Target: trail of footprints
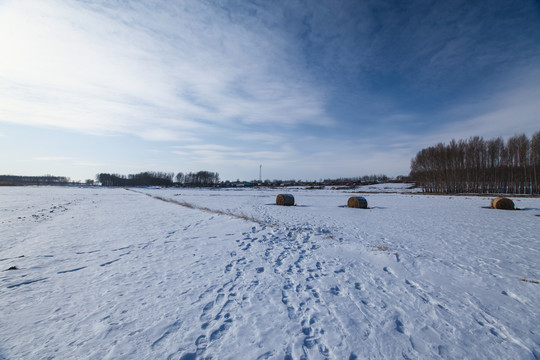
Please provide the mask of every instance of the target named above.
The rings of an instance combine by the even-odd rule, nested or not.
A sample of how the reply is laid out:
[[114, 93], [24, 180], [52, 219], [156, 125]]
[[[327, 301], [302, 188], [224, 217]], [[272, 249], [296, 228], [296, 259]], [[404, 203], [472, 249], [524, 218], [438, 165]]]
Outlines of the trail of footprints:
[[[184, 354], [181, 359], [202, 359], [211, 358], [211, 348], [226, 337], [227, 333], [241, 314], [242, 303], [252, 296], [260, 281], [259, 274], [271, 271], [281, 282], [280, 300], [292, 325], [288, 330], [291, 341], [281, 350], [285, 360], [319, 358], [333, 358], [345, 354], [351, 360], [359, 357], [345, 348], [348, 335], [339, 317], [324, 299], [344, 296], [344, 300], [354, 304], [365, 317], [361, 336], [365, 339], [373, 333], [375, 327], [379, 327], [389, 323], [397, 333], [409, 336], [406, 322], [401, 314], [388, 308], [383, 299], [363, 299], [364, 286], [358, 282], [352, 283], [347, 289], [341, 288], [347, 281], [335, 281], [341, 285], [328, 286], [328, 277], [333, 278], [347, 274], [343, 265], [330, 260], [318, 260], [313, 251], [319, 248], [318, 240], [327, 234], [323, 231], [309, 231], [294, 228], [282, 229], [261, 227], [252, 227], [251, 232], [243, 233], [243, 238], [237, 240], [237, 249], [229, 253], [230, 259], [223, 269], [224, 284], [207, 289], [199, 298], [201, 305], [200, 319], [201, 334], [195, 341], [195, 352]], [[442, 305], [434, 302], [419, 284], [405, 279], [405, 289], [424, 303], [431, 305], [438, 305], [440, 311], [445, 311]], [[387, 285], [383, 278], [373, 278], [368, 281], [383, 292]], [[388, 276], [395, 278], [395, 274], [387, 267], [382, 270]], [[271, 357], [279, 353], [262, 354], [261, 358]], [[266, 266], [252, 265], [256, 261], [262, 261]], [[409, 355], [414, 356], [416, 348], [412, 347]]]
[[[239, 307], [243, 301], [248, 300], [248, 295], [259, 283], [257, 279], [254, 279], [246, 285], [247, 280], [244, 277], [248, 263], [252, 263], [241, 254], [251, 248], [251, 242], [256, 240], [246, 236], [243, 241], [237, 240], [239, 252], [235, 251], [230, 252], [231, 261], [224, 267], [224, 274], [229, 276], [225, 278], [229, 279], [216, 290], [217, 286], [211, 287], [199, 296], [199, 301], [204, 303], [201, 313], [199, 317], [202, 334], [195, 341], [195, 352], [185, 354], [180, 358], [184, 360], [195, 359], [209, 359], [213, 357], [207, 353], [207, 350], [214, 342], [219, 341], [225, 336], [235, 320], [234, 316], [239, 314]], [[260, 267], [256, 269], [256, 273], [261, 273], [265, 269]], [[208, 301], [202, 302], [209, 297], [214, 299]], [[252, 232], [256, 233], [256, 228], [252, 227]], [[242, 295], [238, 292], [242, 290]]]
[[[236, 290], [236, 282], [242, 274], [241, 270], [236, 272], [235, 277], [216, 290], [216, 287], [211, 287], [204, 293], [200, 295], [199, 300], [201, 301], [210, 295], [215, 296], [212, 300], [205, 302], [199, 317], [200, 323], [200, 328], [203, 333], [195, 341], [196, 352], [184, 354], [180, 359], [209, 359], [212, 357], [206, 354], [207, 348], [214, 342], [222, 339], [234, 322], [233, 314], [236, 314], [240, 302], [246, 300], [246, 296], [239, 296]], [[237, 263], [245, 265], [245, 258], [237, 259]], [[228, 265], [226, 272], [231, 272]]]
[[[316, 281], [318, 279], [330, 275], [324, 268], [327, 262], [316, 261], [311, 258], [309, 251], [317, 248], [316, 244], [311, 241], [311, 233], [288, 231], [285, 237], [275, 237], [269, 241], [285, 243], [274, 261], [274, 272], [279, 273], [284, 279], [281, 295], [281, 302], [286, 306], [289, 319], [297, 322], [300, 326], [300, 331], [292, 345], [295, 349], [301, 348], [300, 359], [306, 359], [311, 357], [326, 358], [331, 356], [330, 348], [325, 339], [326, 331], [322, 324], [328, 322], [321, 319], [332, 315], [326, 311], [326, 306], [321, 296], [321, 290]], [[291, 348], [285, 350], [285, 359], [293, 359]], [[339, 288], [335, 286], [329, 290], [333, 295], [339, 294]]]
[[[251, 232], [243, 233], [243, 240], [237, 240], [238, 250], [229, 252], [230, 260], [223, 269], [224, 279], [229, 280], [220, 286], [207, 289], [199, 298], [202, 305], [200, 316], [201, 335], [195, 340], [195, 352], [184, 354], [180, 359], [203, 359], [211, 357], [209, 350], [215, 342], [222, 340], [240, 313], [242, 302], [247, 300], [259, 283], [257, 276], [265, 271], [273, 271], [282, 281], [281, 302], [286, 309], [289, 319], [297, 325], [297, 332], [289, 334], [293, 340], [283, 350], [285, 359], [298, 358], [302, 359], [317, 358], [328, 358], [332, 356], [330, 348], [325, 339], [327, 330], [321, 324], [333, 322], [332, 316], [321, 296], [321, 291], [327, 291], [334, 295], [339, 295], [341, 290], [338, 286], [325, 290], [321, 290], [316, 280], [330, 275], [335, 276], [346, 271], [343, 267], [325, 269], [326, 262], [313, 260], [310, 251], [319, 247], [312, 239], [313, 233], [295, 229], [270, 229], [266, 231], [266, 227], [252, 227]], [[253, 259], [260, 256], [268, 266], [252, 266]], [[342, 330], [339, 338], [344, 339], [345, 335]], [[262, 354], [264, 359], [269, 354]], [[355, 358], [353, 353], [350, 358]]]

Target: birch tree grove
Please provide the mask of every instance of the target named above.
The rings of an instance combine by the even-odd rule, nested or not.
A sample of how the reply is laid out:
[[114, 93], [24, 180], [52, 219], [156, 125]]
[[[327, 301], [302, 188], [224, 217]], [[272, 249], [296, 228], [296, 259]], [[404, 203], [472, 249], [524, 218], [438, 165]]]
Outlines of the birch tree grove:
[[501, 138], [485, 140], [481, 137], [472, 137], [467, 140], [452, 141], [447, 145], [442, 143], [421, 150], [411, 161], [411, 178], [419, 184], [424, 192], [437, 193], [495, 193], [518, 194], [540, 194], [540, 189], [540, 130], [529, 139], [524, 133], [510, 138], [506, 142]]

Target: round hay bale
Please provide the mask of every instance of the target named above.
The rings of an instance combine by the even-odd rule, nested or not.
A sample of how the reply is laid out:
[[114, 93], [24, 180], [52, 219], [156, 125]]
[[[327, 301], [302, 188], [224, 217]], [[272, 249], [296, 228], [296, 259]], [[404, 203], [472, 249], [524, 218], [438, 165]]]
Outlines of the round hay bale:
[[510, 199], [502, 197], [494, 198], [491, 202], [491, 208], [496, 209], [509, 210], [513, 210], [515, 209], [514, 202]]
[[295, 202], [293, 195], [289, 194], [279, 194], [276, 199], [276, 203], [277, 205], [286, 206], [293, 206]]
[[360, 208], [367, 209], [368, 205], [367, 204], [367, 200], [363, 197], [359, 197], [361, 196], [355, 197], [353, 196], [348, 199], [348, 207], [351, 208]]

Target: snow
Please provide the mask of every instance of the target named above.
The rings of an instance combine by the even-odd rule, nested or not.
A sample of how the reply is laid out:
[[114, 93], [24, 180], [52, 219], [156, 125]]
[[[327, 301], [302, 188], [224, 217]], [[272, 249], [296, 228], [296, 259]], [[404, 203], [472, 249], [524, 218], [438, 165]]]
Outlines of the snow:
[[[351, 209], [344, 207], [352, 193], [342, 190], [264, 189], [129, 189], [34, 187], [0, 187], [0, 359], [136, 359], [239, 359], [383, 359], [394, 358], [449, 359], [540, 358], [540, 230], [540, 198], [513, 198], [520, 211], [488, 210], [490, 197], [433, 196], [381, 191], [363, 194], [371, 209]], [[275, 197], [280, 191], [295, 195], [295, 207], [275, 206]]]
[[365, 185], [357, 187], [354, 191], [369, 192], [374, 192], [395, 193], [393, 192], [402, 193], [416, 193], [421, 192], [421, 188], [415, 187], [415, 183], [380, 183], [382, 184]]

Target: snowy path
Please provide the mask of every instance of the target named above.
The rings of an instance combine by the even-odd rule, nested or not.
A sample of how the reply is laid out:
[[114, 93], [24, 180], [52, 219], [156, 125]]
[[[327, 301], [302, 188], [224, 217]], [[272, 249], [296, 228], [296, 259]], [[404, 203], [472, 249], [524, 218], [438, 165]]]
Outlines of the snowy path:
[[[519, 279], [540, 280], [539, 199], [523, 199], [518, 206], [529, 209], [521, 212], [498, 212], [482, 209], [483, 198], [414, 197], [392, 194], [373, 195], [369, 200], [373, 210], [353, 210], [340, 207], [348, 194], [336, 192], [297, 192], [298, 207], [286, 208], [271, 205], [276, 193], [272, 191], [228, 192], [224, 191], [91, 189], [19, 188], [0, 190], [3, 202], [0, 212], [0, 308], [0, 359], [74, 358], [247, 359], [383, 359], [540, 358], [540, 285]], [[155, 197], [259, 219], [254, 223], [226, 215], [181, 206]]]

